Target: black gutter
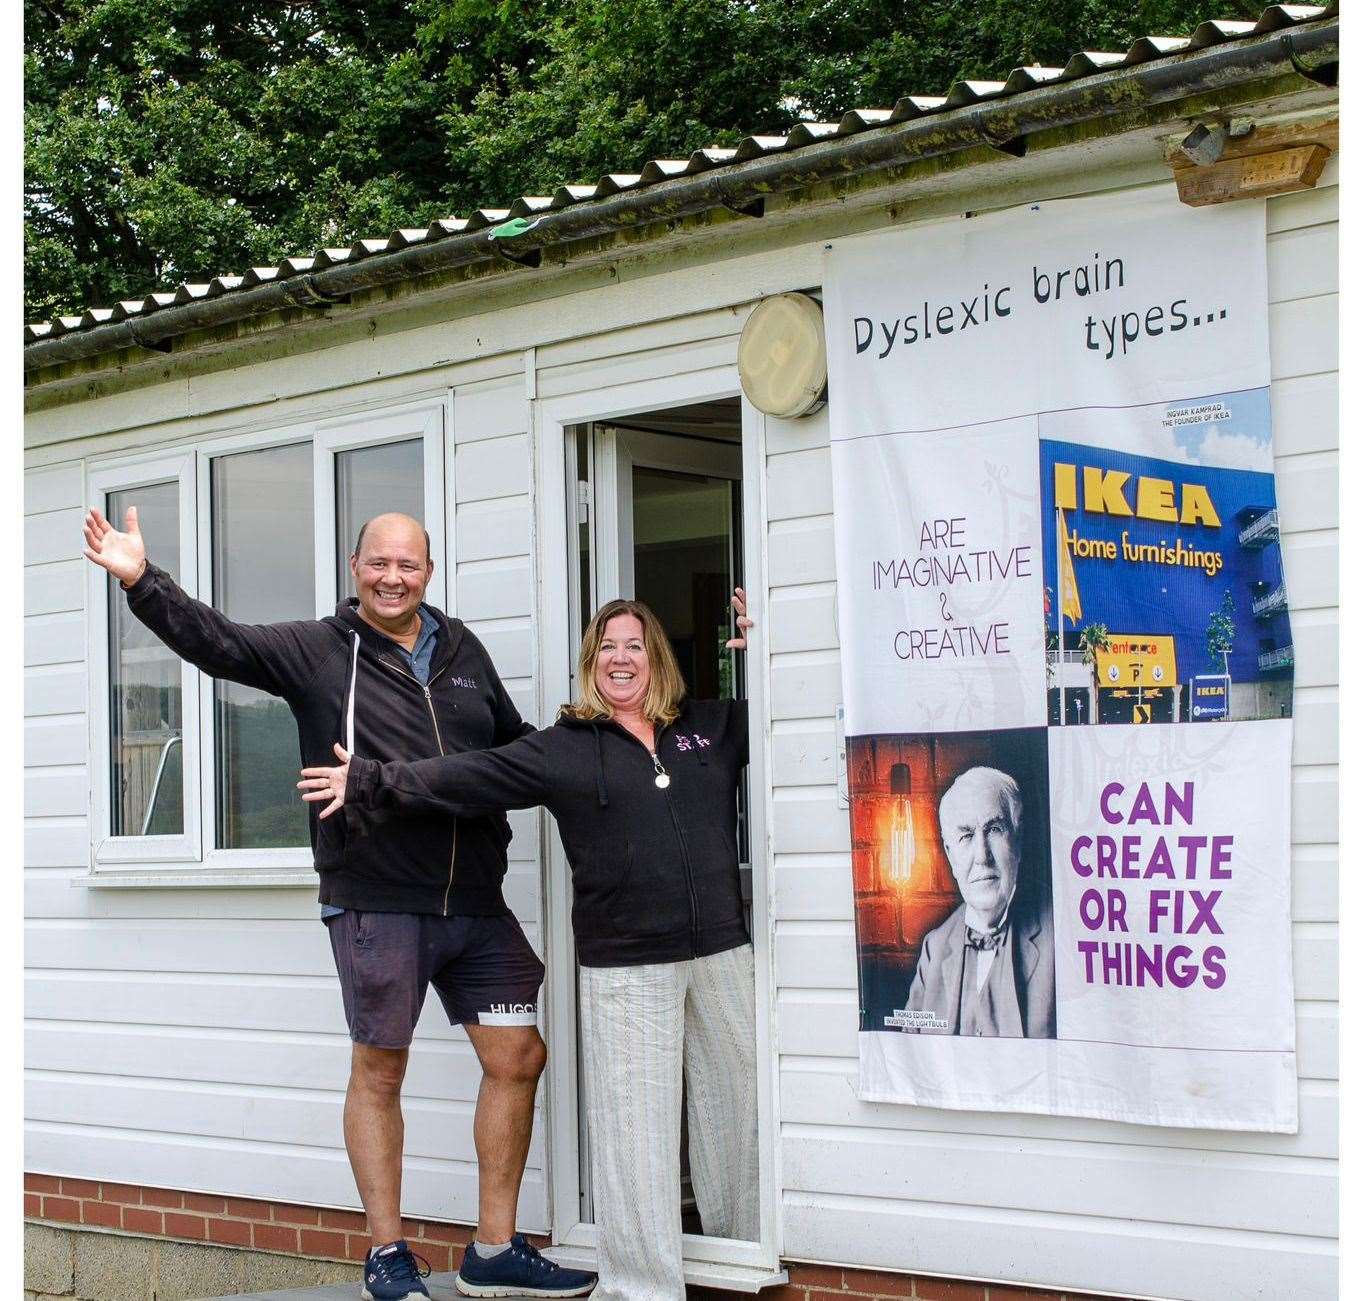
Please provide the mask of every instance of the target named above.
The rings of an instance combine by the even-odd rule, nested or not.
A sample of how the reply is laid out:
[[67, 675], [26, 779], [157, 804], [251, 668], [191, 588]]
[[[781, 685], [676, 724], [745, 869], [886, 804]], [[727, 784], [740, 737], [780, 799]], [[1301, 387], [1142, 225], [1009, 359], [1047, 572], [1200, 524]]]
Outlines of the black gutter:
[[[1029, 134], [1253, 82], [1296, 74], [1331, 85], [1338, 60], [1339, 19], [1331, 18], [1254, 38], [1233, 40], [1207, 48], [1056, 84], [796, 148], [738, 164], [724, 164], [700, 175], [670, 180], [543, 214], [533, 230], [513, 241], [519, 259], [537, 250], [720, 208], [753, 211], [770, 196], [875, 172], [984, 145], [1021, 155]], [[363, 291], [480, 262], [504, 260], [485, 227], [194, 302], [29, 343], [24, 348], [25, 372], [135, 346], [156, 347], [176, 336], [290, 308], [343, 302]]]

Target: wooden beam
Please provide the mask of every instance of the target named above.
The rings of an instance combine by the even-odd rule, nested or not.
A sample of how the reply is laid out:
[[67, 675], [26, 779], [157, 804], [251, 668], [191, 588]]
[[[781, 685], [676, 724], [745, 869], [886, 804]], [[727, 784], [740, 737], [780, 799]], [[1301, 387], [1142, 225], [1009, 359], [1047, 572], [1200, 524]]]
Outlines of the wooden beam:
[[1195, 207], [1242, 199], [1259, 198], [1314, 188], [1330, 155], [1338, 149], [1339, 133], [1338, 117], [1327, 120], [1300, 122], [1253, 129], [1247, 134], [1229, 139], [1220, 158], [1208, 165], [1197, 165], [1179, 150], [1177, 138], [1167, 141], [1166, 154], [1181, 202]]

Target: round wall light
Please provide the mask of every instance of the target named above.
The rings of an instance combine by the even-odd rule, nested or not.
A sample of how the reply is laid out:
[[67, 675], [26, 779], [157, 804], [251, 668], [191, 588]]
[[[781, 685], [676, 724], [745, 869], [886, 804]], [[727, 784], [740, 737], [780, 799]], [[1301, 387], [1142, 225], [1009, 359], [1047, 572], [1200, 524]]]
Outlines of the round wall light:
[[753, 405], [765, 414], [786, 419], [808, 415], [824, 405], [827, 386], [827, 365], [822, 309], [817, 301], [802, 293], [786, 293], [762, 299], [753, 309], [743, 329], [738, 348], [738, 370], [744, 394]]

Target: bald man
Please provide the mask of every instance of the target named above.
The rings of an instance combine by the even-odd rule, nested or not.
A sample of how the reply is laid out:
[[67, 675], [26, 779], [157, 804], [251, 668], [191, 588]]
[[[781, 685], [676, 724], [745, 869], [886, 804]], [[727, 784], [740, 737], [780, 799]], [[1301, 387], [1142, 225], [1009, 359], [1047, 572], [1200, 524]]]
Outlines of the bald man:
[[997, 769], [978, 765], [957, 776], [939, 802], [939, 825], [945, 852], [963, 902], [923, 940], [907, 1004], [909, 1010], [934, 1013], [934, 1023], [917, 1025], [916, 1032], [981, 1037], [1055, 1038], [1054, 928], [1046, 890], [1020, 890], [1023, 806], [1016, 779]]
[[[544, 969], [502, 896], [510, 831], [504, 813], [472, 809], [391, 820], [359, 810], [320, 823], [313, 809], [309, 827], [323, 914], [330, 936], [353, 1048], [344, 1117], [346, 1147], [372, 1236], [361, 1295], [374, 1301], [406, 1301], [429, 1296], [400, 1225], [403, 1128], [400, 1094], [413, 1034], [428, 986], [434, 986], [452, 1023], [464, 1026], [483, 1069], [473, 1128], [479, 1167], [479, 1225], [455, 1285], [467, 1295], [581, 1296], [592, 1290], [594, 1276], [556, 1267], [515, 1231], [516, 1203], [530, 1140], [535, 1089], [546, 1059], [535, 1017]], [[238, 624], [188, 595], [147, 558], [134, 507], [120, 532], [94, 509], [85, 517], [86, 556], [121, 581], [131, 611], [177, 654], [205, 672], [283, 697], [297, 721], [303, 766], [333, 763], [333, 743], [379, 761], [412, 760], [505, 744], [528, 731], [480, 641], [461, 623], [424, 602], [434, 566], [423, 525], [407, 515], [382, 514], [362, 526], [350, 564], [357, 592], [327, 618], [262, 625]]]

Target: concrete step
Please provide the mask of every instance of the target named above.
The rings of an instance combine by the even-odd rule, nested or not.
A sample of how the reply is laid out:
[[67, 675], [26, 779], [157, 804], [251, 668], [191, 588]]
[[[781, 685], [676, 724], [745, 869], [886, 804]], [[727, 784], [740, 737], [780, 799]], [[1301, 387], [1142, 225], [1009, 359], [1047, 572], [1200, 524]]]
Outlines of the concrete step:
[[[231, 1297], [213, 1298], [212, 1301], [359, 1301], [360, 1295], [358, 1276], [356, 1282], [243, 1294]], [[454, 1287], [455, 1273], [450, 1272], [430, 1275], [425, 1281], [433, 1301], [464, 1301]]]

